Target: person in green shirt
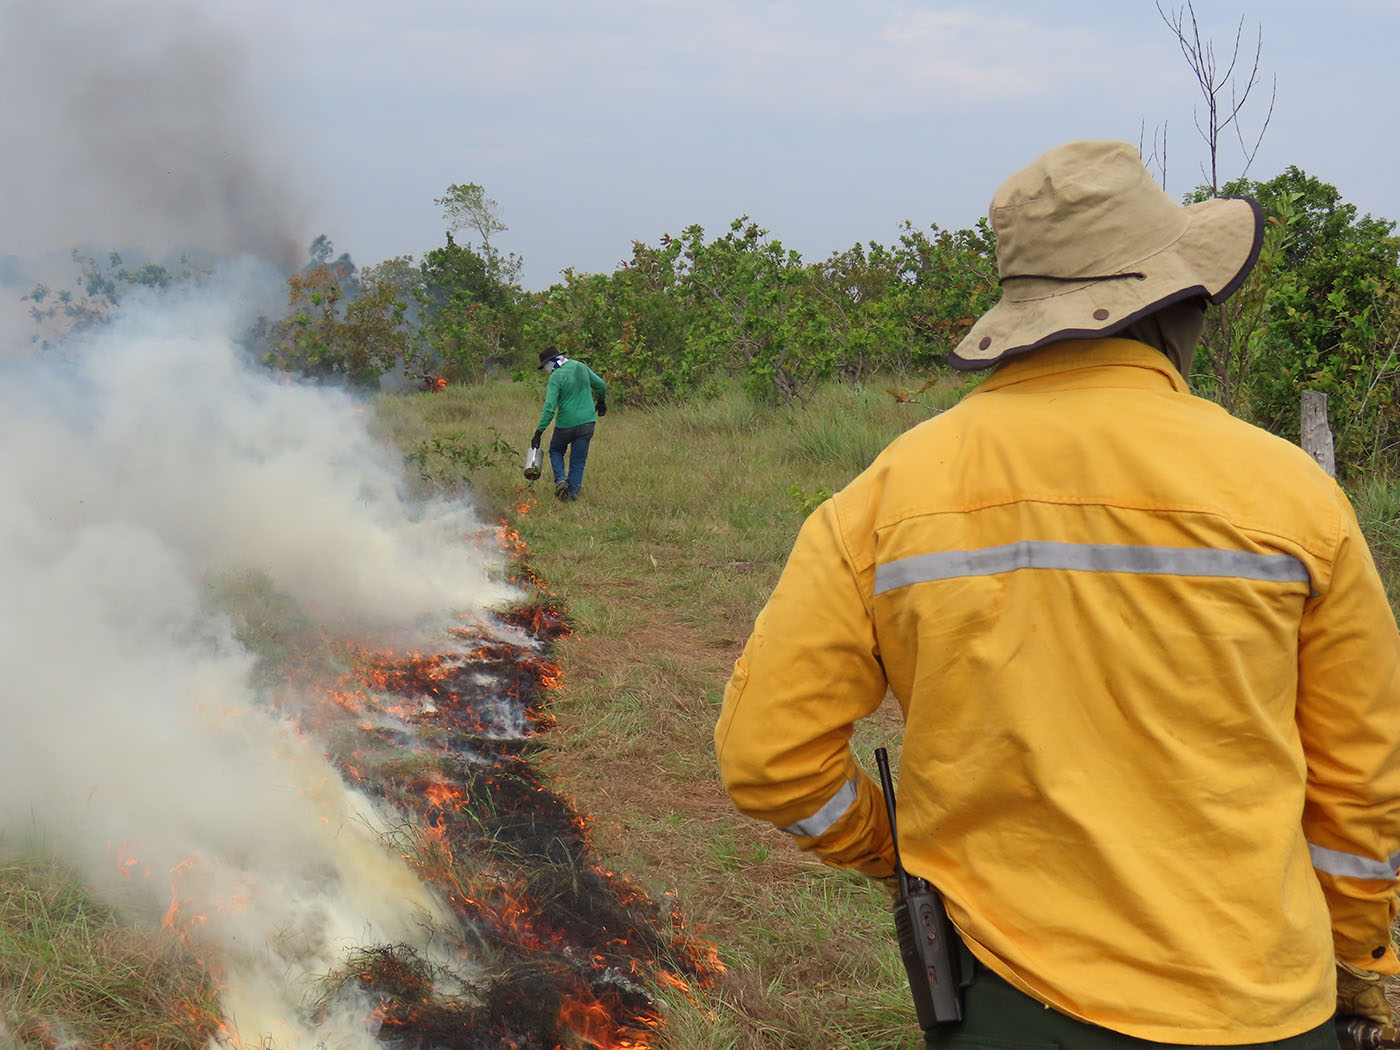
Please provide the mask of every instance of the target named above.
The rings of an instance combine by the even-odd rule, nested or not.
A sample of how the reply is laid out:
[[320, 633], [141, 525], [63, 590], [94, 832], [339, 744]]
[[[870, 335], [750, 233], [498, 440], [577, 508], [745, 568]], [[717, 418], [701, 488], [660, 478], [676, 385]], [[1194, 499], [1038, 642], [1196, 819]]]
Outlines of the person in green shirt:
[[[538, 427], [532, 438], [531, 447], [539, 449], [545, 428], [554, 420], [555, 424], [549, 448], [549, 456], [555, 482], [555, 494], [558, 499], [572, 501], [578, 498], [587, 457], [597, 418], [606, 414], [606, 383], [583, 362], [570, 359], [551, 344], [539, 353], [539, 368], [547, 371], [549, 376], [545, 401]], [[569, 451], [567, 474], [565, 468], [565, 450]]]

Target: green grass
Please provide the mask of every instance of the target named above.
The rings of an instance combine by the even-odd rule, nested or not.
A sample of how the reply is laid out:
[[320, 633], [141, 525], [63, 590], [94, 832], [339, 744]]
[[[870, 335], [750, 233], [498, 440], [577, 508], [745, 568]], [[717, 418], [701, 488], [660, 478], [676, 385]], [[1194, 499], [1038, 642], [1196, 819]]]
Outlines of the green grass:
[[1350, 493], [1359, 522], [1366, 536], [1376, 564], [1387, 585], [1387, 591], [1392, 607], [1400, 610], [1400, 480], [1385, 474], [1368, 475], [1353, 485]]

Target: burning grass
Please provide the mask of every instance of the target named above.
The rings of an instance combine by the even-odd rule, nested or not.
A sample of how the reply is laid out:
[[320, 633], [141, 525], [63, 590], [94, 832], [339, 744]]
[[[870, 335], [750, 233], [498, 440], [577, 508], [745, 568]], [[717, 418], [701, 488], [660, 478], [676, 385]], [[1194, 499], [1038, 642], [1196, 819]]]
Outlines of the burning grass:
[[[616, 984], [593, 990], [577, 984], [574, 972], [546, 959], [528, 961], [469, 980], [426, 961], [405, 944], [353, 951], [344, 969], [328, 978], [319, 1009], [326, 1010], [347, 993], [371, 998], [383, 1041], [402, 1047], [450, 1047], [462, 1050], [550, 1050], [562, 1046], [590, 1046], [605, 1050], [624, 1050], [647, 1047], [661, 1019], [645, 1005], [627, 1004], [628, 998], [651, 1004], [644, 990]], [[635, 1016], [635, 1027], [619, 1023], [620, 1016]]]
[[[568, 631], [562, 610], [538, 588], [532, 603], [455, 625], [438, 651], [378, 651], [320, 640], [316, 669], [345, 668], [316, 704], [286, 704], [285, 712], [308, 732], [328, 741], [329, 756], [347, 781], [376, 803], [392, 830], [386, 840], [446, 903], [453, 927], [433, 931], [449, 961], [424, 958], [410, 945], [367, 945], [350, 952], [343, 967], [327, 977], [316, 1010], [324, 1014], [349, 994], [370, 1002], [382, 1041], [411, 1050], [443, 1046], [549, 1050], [578, 1047], [624, 1050], [650, 1048], [664, 1023], [666, 995], [684, 995], [708, 983], [720, 967], [711, 947], [689, 937], [673, 901], [659, 902], [595, 861], [586, 820], [532, 766], [542, 732], [550, 728], [549, 693], [561, 680], [551, 647]], [[539, 580], [523, 563], [523, 545], [513, 543], [517, 578], [539, 588]]]
[[75, 877], [45, 862], [12, 860], [0, 868], [0, 1036], [6, 1045], [45, 1049], [80, 1046], [117, 1050], [192, 1050], [206, 1045], [221, 1029], [217, 990], [211, 978], [169, 931], [137, 928], [122, 924], [113, 910], [90, 895]]
[[[513, 573], [535, 597], [515, 608], [451, 625], [431, 650], [377, 650], [324, 635], [305, 611], [290, 606], [260, 580], [226, 579], [218, 591], [246, 644], [261, 656], [257, 675], [273, 707], [308, 738], [320, 741], [344, 780], [367, 798], [384, 828], [383, 840], [444, 903], [439, 915], [422, 917], [423, 944], [362, 944], [325, 976], [301, 1019], [308, 1028], [354, 1013], [377, 1026], [380, 1041], [399, 1050], [451, 1047], [517, 1050], [641, 1050], [656, 1046], [672, 998], [695, 995], [720, 969], [711, 947], [690, 937], [672, 898], [655, 899], [597, 862], [587, 820], [533, 766], [552, 723], [551, 692], [562, 680], [552, 649], [568, 629], [562, 609], [525, 564], [519, 537], [502, 532], [515, 557]], [[147, 933], [127, 927], [74, 883], [38, 866], [11, 865], [0, 884], [4, 939], [0, 944], [0, 1041], [45, 1050], [63, 1045], [170, 1050], [243, 1043], [222, 1026], [218, 959], [199, 962], [201, 915], [185, 914], [187, 872], [172, 871], [168, 929]]]
[[[910, 1014], [882, 898], [857, 881], [754, 847], [762, 830], [737, 818], [715, 784], [710, 737], [718, 691], [757, 606], [775, 578], [797, 523], [785, 494], [792, 484], [836, 486], [839, 474], [760, 450], [791, 443], [781, 420], [744, 440], [755, 456], [736, 462], [733, 435], [698, 432], [681, 448], [667, 418], [627, 412], [609, 419], [582, 504], [534, 503], [514, 468], [473, 480], [518, 517], [499, 539], [515, 555], [510, 573], [532, 600], [502, 615], [458, 624], [427, 652], [375, 651], [323, 636], [311, 617], [259, 579], [229, 579], [210, 591], [260, 661], [255, 679], [308, 736], [323, 742], [344, 779], [372, 799], [389, 831], [384, 839], [446, 903], [426, 946], [365, 943], [342, 957], [307, 1004], [313, 1016], [353, 1001], [374, 1014], [382, 1043], [398, 1048], [513, 1047], [517, 1050], [847, 1046], [869, 1050], [909, 1045]], [[99, 962], [39, 1008], [70, 1020], [63, 1032], [24, 1029], [16, 974], [32, 978], [51, 946], [19, 942], [8, 920], [0, 955], [7, 964], [0, 1011], [19, 1045], [50, 1048], [71, 1037], [73, 1045], [202, 1049], [217, 1030], [214, 983], [165, 935], [105, 934], [171, 952], [186, 983], [151, 1001], [124, 992], [120, 968]], [[137, 1006], [123, 1019], [84, 1021], [81, 985], [91, 980]], [[501, 409], [500, 427], [538, 411], [532, 395], [505, 388], [509, 404], [491, 390], [471, 391], [470, 410]], [[552, 583], [570, 598], [569, 616], [525, 558], [524, 534]], [[728, 973], [680, 915], [680, 899], [703, 935], [722, 941]], [[178, 1032], [167, 1042], [139, 1034], [154, 1016]], [[158, 966], [139, 963], [145, 987], [165, 980]], [[424, 400], [451, 407], [452, 389]], [[566, 618], [586, 635], [565, 640]], [[586, 820], [569, 799], [585, 799]], [[608, 868], [643, 873], [635, 881]]]

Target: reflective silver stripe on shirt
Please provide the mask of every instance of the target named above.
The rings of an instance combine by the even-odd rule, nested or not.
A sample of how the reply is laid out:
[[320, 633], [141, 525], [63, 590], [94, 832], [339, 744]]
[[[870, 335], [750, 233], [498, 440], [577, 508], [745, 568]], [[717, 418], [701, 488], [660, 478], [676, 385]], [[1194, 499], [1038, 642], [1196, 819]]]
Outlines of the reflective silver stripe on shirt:
[[857, 781], [854, 777], [837, 791], [816, 813], [809, 817], [784, 827], [780, 830], [792, 835], [819, 837], [831, 828], [851, 807], [855, 803], [857, 796]]
[[1309, 582], [1309, 575], [1301, 560], [1286, 554], [1268, 555], [1232, 550], [1101, 544], [1082, 544], [1046, 541], [1022, 541], [1002, 546], [914, 555], [876, 567], [874, 590], [876, 595], [916, 583], [974, 576], [991, 575], [1023, 569], [1067, 570], [1092, 572], [1227, 577], [1278, 582]]
[[1309, 848], [1314, 868], [1334, 875], [1370, 879], [1393, 880], [1400, 865], [1400, 853], [1394, 854], [1386, 860], [1377, 860], [1333, 850], [1309, 843]]

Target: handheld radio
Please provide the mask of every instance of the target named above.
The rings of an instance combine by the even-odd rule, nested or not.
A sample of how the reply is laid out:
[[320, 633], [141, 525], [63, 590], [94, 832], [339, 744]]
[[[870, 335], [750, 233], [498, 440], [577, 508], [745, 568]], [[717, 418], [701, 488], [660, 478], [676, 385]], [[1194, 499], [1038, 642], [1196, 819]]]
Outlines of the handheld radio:
[[886, 749], [877, 747], [875, 755], [894, 845], [894, 866], [899, 885], [899, 898], [893, 905], [895, 927], [920, 1026], [927, 1029], [936, 1025], [962, 1021], [962, 1007], [957, 960], [952, 950], [953, 929], [937, 890], [925, 880], [909, 876], [903, 867], [899, 851], [894, 790]]

